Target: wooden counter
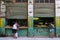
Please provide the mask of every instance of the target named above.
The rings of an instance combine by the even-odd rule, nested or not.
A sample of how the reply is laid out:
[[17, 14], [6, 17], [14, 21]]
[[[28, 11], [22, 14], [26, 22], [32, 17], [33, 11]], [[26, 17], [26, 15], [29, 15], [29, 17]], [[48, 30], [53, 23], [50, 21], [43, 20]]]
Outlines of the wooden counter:
[[[29, 28], [26, 26], [20, 26], [22, 27], [18, 27], [21, 28]], [[12, 26], [7, 26], [4, 28], [12, 28]]]
[[44, 28], [42, 27], [46, 28], [48, 26], [44, 25], [36, 25], [36, 27], [41, 28], [41, 27]]

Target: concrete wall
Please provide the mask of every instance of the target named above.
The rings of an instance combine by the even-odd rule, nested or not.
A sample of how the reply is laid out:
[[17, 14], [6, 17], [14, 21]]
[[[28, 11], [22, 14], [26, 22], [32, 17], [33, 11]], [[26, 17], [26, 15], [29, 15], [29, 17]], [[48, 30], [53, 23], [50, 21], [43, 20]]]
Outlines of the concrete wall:
[[34, 17], [54, 17], [55, 13], [54, 12], [54, 3], [34, 3]]
[[[28, 35], [27, 31], [28, 33], [28, 30], [23, 28], [21, 30], [20, 28], [18, 32], [18, 36], [19, 36], [23, 37]], [[6, 28], [5, 31], [6, 36], [12, 36], [13, 35], [12, 30], [13, 29], [10, 29]]]
[[[28, 10], [27, 7], [27, 3], [16, 3], [9, 5], [8, 3], [7, 7], [7, 11], [8, 9], [7, 14], [7, 18], [15, 18], [22, 19], [26, 19], [28, 14], [26, 13], [28, 13], [27, 10]], [[34, 17], [54, 17], [55, 13], [54, 12], [54, 3], [35, 3], [34, 6]], [[38, 5], [39, 5], [39, 6], [38, 7]], [[23, 16], [22, 17], [22, 15], [23, 15]]]
[[[19, 29], [18, 33], [19, 37], [23, 37], [32, 36], [34, 37], [35, 36], [39, 37], [37, 36], [49, 36], [48, 28], [33, 28], [33, 35], [29, 33], [28, 29], [24, 29], [26, 28], [22, 29], [24, 28], [20, 29]], [[5, 34], [8, 36], [12, 36], [12, 29], [5, 29]]]
[[[11, 18], [15, 19], [13, 18], [18, 19], [27, 19], [28, 14], [28, 10], [27, 6], [28, 8], [27, 3], [16, 3], [12, 4], [7, 4], [7, 14], [6, 12], [7, 18], [13, 19]], [[23, 16], [22, 17], [22, 15], [23, 15]]]

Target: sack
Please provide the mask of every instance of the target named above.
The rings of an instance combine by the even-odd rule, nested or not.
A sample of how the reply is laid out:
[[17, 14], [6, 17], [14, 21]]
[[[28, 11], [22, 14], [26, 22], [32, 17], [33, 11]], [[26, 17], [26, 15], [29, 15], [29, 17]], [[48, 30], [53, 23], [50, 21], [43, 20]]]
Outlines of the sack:
[[54, 33], [54, 29], [50, 29], [51, 34], [53, 31]]

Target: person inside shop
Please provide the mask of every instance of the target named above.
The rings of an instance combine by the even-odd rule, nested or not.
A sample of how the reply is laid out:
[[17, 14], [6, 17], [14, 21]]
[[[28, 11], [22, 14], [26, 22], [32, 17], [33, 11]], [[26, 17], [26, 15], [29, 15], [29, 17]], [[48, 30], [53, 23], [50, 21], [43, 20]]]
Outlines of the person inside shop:
[[53, 23], [49, 23], [49, 37], [53, 38], [54, 36], [54, 24]]
[[13, 37], [16, 38], [18, 37], [18, 32], [17, 31], [19, 30], [19, 26], [17, 22], [16, 21], [13, 25], [12, 29]]

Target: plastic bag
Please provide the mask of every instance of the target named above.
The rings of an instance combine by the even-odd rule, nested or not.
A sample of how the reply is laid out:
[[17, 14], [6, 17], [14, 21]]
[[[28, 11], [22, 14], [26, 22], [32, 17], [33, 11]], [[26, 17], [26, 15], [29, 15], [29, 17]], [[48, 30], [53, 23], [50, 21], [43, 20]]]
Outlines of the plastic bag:
[[15, 36], [18, 37], [18, 33], [16, 32]]

